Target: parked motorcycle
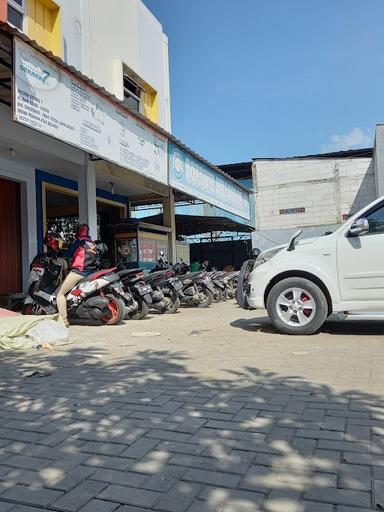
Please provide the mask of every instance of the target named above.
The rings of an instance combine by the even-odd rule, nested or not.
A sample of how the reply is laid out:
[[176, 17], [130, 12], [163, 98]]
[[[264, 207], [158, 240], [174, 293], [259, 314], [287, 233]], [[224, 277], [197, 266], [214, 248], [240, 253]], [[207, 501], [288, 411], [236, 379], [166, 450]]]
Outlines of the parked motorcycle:
[[238, 283], [239, 271], [231, 271], [233, 272], [228, 272], [226, 276], [224, 278], [224, 282], [227, 292], [227, 294], [229, 299], [234, 299], [236, 295], [237, 287]]
[[214, 302], [219, 302], [228, 299], [228, 292], [225, 283], [224, 279], [228, 272], [222, 271], [218, 271], [216, 270], [209, 273], [208, 274], [212, 282], [214, 290]]
[[182, 291], [183, 295], [181, 301], [182, 305], [193, 306], [203, 308], [209, 307], [213, 300], [214, 289], [210, 279], [206, 271], [198, 271], [178, 276], [182, 284]]
[[169, 262], [168, 263], [165, 259], [165, 255], [164, 251], [161, 250], [159, 254], [159, 258], [157, 261], [155, 266], [151, 269], [149, 273], [153, 273], [161, 270], [165, 270], [173, 267], [172, 266]]
[[[66, 295], [68, 319], [98, 320], [103, 324], [113, 325], [120, 323], [124, 317], [124, 305], [122, 299], [124, 292], [119, 276], [113, 271], [116, 269], [106, 269], [94, 273], [83, 279]], [[30, 315], [40, 315], [57, 313], [57, 308], [55, 291], [57, 287], [57, 280], [60, 270], [60, 265], [56, 265], [52, 260], [45, 262], [42, 258], [39, 264], [32, 267], [29, 278], [29, 286], [28, 295], [24, 301], [23, 314]]]
[[144, 281], [144, 274], [142, 269], [126, 269], [119, 267], [117, 274], [121, 280], [124, 291], [126, 292], [128, 296], [124, 301], [125, 305], [125, 319], [131, 319], [140, 320], [145, 318], [149, 311], [149, 307], [152, 302], [152, 295], [153, 291], [151, 286]]
[[175, 313], [178, 309], [180, 305], [180, 298], [179, 296], [182, 289], [182, 285], [178, 278], [174, 276], [176, 272], [172, 269], [167, 269], [150, 273], [144, 278], [144, 282], [150, 285], [153, 290], [151, 307], [162, 313]]
[[173, 270], [174, 270], [176, 275], [178, 276], [180, 275], [184, 275], [190, 272], [190, 266], [181, 259], [183, 258], [180, 258], [180, 259], [177, 263], [173, 265]]

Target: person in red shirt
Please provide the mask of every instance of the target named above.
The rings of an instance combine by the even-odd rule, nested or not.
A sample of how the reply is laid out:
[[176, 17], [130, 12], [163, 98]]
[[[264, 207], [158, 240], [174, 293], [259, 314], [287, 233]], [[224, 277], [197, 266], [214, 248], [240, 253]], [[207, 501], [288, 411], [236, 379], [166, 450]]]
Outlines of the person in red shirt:
[[72, 260], [69, 265], [69, 272], [57, 292], [57, 305], [59, 313], [65, 325], [69, 326], [67, 315], [67, 311], [66, 294], [80, 281], [97, 270], [97, 249], [96, 245], [89, 235], [89, 226], [86, 224], [80, 224], [77, 232], [75, 241], [70, 246], [64, 255]]

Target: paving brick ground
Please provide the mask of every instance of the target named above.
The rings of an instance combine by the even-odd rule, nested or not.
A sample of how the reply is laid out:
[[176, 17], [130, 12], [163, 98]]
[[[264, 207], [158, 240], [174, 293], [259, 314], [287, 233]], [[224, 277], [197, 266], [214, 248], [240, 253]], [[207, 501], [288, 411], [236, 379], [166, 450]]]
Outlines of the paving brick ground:
[[[383, 325], [329, 322], [317, 336], [303, 338], [282, 336], [274, 332], [263, 315], [242, 311], [228, 302], [205, 310], [186, 309], [173, 316], [154, 315], [151, 319], [115, 327], [71, 327], [72, 345], [57, 348], [50, 353], [0, 354], [0, 512], [142, 512], [153, 510], [168, 512], [366, 512], [384, 502], [384, 348]], [[38, 379], [26, 377], [35, 369], [48, 370], [52, 374]]]

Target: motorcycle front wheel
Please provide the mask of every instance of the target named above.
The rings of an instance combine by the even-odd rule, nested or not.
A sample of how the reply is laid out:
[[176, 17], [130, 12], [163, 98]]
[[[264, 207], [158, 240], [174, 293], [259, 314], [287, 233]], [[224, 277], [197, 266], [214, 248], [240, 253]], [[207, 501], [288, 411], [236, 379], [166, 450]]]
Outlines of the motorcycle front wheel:
[[228, 290], [228, 298], [230, 299], [234, 299], [236, 295], [236, 288], [235, 288], [232, 286], [230, 286]]
[[210, 306], [212, 304], [213, 300], [213, 294], [206, 288], [200, 285], [198, 285], [198, 290], [201, 297], [201, 300], [198, 305], [199, 308], [206, 308]]
[[172, 294], [166, 297], [169, 301], [164, 312], [164, 313], [169, 314], [173, 314], [177, 312], [180, 306], [180, 300], [177, 294]]
[[129, 313], [128, 314], [128, 318], [134, 320], [139, 320], [143, 319], [147, 316], [149, 309], [147, 304], [144, 299], [138, 297], [137, 296], [135, 300], [138, 302], [138, 308], [135, 312]]
[[213, 296], [213, 301], [214, 303], [218, 303], [222, 301], [223, 299], [223, 292], [221, 288], [217, 286], [214, 285], [214, 291], [215, 289]]
[[111, 294], [109, 294], [104, 297], [109, 301], [107, 306], [108, 310], [107, 314], [100, 318], [101, 323], [105, 325], [116, 325], [122, 322], [124, 318], [125, 314], [125, 305], [122, 300]]

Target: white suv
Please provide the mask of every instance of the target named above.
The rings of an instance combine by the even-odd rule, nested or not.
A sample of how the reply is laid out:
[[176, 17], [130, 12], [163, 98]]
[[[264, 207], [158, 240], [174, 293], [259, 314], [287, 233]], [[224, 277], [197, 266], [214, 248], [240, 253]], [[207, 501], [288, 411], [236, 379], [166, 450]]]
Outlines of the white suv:
[[266, 308], [271, 322], [280, 332], [290, 334], [311, 334], [317, 331], [332, 312], [337, 312], [360, 319], [383, 317], [384, 311], [384, 197], [381, 197], [356, 214], [332, 233], [320, 237], [296, 241], [301, 231], [295, 233], [289, 243], [263, 252], [250, 264], [251, 260], [245, 263], [240, 274], [237, 298], [240, 306], [246, 309]]

